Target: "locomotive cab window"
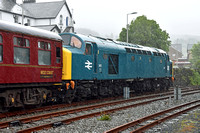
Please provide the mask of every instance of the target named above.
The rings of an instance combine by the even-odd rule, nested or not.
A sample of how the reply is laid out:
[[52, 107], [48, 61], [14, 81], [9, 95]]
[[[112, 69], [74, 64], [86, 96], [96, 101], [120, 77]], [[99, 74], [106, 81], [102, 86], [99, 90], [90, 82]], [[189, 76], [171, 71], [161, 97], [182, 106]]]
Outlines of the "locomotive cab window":
[[74, 36], [71, 37], [71, 41], [70, 45], [73, 47], [79, 48], [80, 49], [82, 45], [81, 41], [77, 38]]
[[60, 47], [56, 47], [56, 63], [60, 63], [61, 61], [61, 51]]
[[82, 42], [76, 37], [71, 35], [62, 34], [64, 35], [61, 35], [62, 38], [64, 42], [63, 41], [63, 45], [68, 45], [72, 47], [79, 48], [79, 50], [82, 46]]
[[19, 37], [15, 37], [13, 38], [14, 46], [14, 63], [19, 64], [30, 64], [30, 47], [29, 40], [24, 38]]
[[91, 49], [91, 44], [86, 44], [85, 54], [87, 55], [91, 55], [92, 53], [92, 49], [91, 51], [92, 47]]
[[3, 45], [2, 47], [3, 39], [1, 33], [0, 35], [0, 62], [4, 61], [3, 60]]
[[47, 42], [43, 41], [39, 41], [38, 44], [38, 64], [41, 65], [51, 65], [51, 44]]

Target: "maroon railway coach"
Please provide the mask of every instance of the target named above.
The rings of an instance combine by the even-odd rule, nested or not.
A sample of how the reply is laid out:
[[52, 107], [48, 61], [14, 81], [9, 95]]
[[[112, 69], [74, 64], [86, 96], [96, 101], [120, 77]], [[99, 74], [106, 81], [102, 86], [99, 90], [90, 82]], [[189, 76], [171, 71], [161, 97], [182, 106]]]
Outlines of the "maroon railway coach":
[[26, 105], [32, 105], [44, 103], [47, 99], [47, 95], [52, 95], [51, 89], [58, 88], [59, 85], [61, 85], [62, 73], [62, 41], [61, 37], [57, 34], [27, 26], [22, 26], [19, 24], [12, 24], [4, 21], [0, 21], [0, 107], [20, 107]]

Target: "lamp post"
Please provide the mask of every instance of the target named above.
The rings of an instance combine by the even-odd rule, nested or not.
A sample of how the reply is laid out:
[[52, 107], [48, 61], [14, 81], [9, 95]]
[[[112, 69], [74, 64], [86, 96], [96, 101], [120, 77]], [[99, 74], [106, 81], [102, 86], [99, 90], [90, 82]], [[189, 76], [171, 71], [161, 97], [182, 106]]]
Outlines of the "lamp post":
[[128, 15], [135, 14], [137, 14], [137, 12], [131, 12], [133, 13], [128, 13], [127, 16], [127, 44], [128, 42], [128, 27], [129, 29], [128, 22]]
[[24, 25], [24, 12], [23, 5], [24, 1], [22, 0], [22, 6], [21, 4], [22, 10], [22, 25]]

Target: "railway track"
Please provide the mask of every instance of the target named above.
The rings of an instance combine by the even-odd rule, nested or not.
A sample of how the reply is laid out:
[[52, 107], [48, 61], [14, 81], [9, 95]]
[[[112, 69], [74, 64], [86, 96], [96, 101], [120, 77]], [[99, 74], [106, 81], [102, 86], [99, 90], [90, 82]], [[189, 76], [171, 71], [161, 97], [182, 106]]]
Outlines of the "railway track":
[[[66, 114], [79, 112], [87, 110], [91, 110], [95, 108], [99, 108], [105, 106], [119, 104], [123, 102], [129, 102], [138, 100], [145, 99], [145, 97], [139, 97], [137, 100], [136, 98], [125, 100], [120, 100], [118, 101], [101, 104], [96, 105], [92, 105], [88, 107], [82, 107], [75, 109], [68, 110], [51, 113], [47, 114], [34, 116], [30, 118], [26, 118], [18, 119], [14, 121], [9, 121], [0, 123], [0, 127], [3, 128], [7, 127], [11, 125], [19, 125], [31, 122], [49, 118], [59, 116], [66, 115]], [[40, 130], [52, 127], [57, 126], [64, 124], [68, 124], [74, 121], [76, 121], [82, 119], [88, 118], [100, 115], [102, 114], [102, 111], [93, 113], [92, 113], [85, 115], [83, 115], [67, 119], [65, 119], [61, 121], [55, 121], [51, 123], [38, 126], [19, 131], [17, 132], [31, 132]], [[105, 113], [111, 113], [116, 111], [138, 106], [145, 105], [143, 104], [148, 104], [155, 101], [167, 99], [169, 98], [169, 96], [165, 96], [165, 97], [162, 96], [161, 98], [157, 98], [150, 100], [133, 104], [126, 106], [121, 107], [103, 111]], [[188, 93], [182, 95], [188, 95], [193, 94], [198, 92], [199, 94], [199, 91], [195, 91]], [[157, 95], [151, 96], [150, 95], [151, 98], [160, 96], [160, 94]], [[148, 98], [147, 95], [146, 98]], [[168, 95], [170, 95], [169, 93]], [[171, 97], [173, 97], [172, 95]]]
[[63, 104], [51, 105], [37, 108], [31, 109], [22, 110], [18, 111], [11, 112], [1, 113], [0, 115], [0, 119], [7, 118], [7, 117], [11, 117], [23, 115], [34, 113], [37, 113], [47, 111], [61, 109], [61, 108], [74, 107], [83, 105], [87, 105], [91, 104], [98, 103], [105, 101], [116, 100], [116, 99], [120, 99], [122, 98], [121, 96], [119, 97], [107, 98], [95, 100], [90, 100], [86, 102], [85, 101], [79, 102], [75, 102], [71, 104]]
[[[59, 109], [63, 108], [72, 107], [84, 105], [94, 104], [95, 103], [99, 103], [104, 101], [108, 101], [117, 99], [121, 99], [123, 97], [116, 97], [114, 98], [106, 98], [98, 100], [91, 100], [84, 102], [86, 101], [82, 102], [77, 102], [70, 104], [63, 104], [53, 105], [41, 107], [39, 108], [29, 109], [11, 112], [1, 113], [0, 115], [0, 119], [11, 117], [23, 115], [27, 114], [36, 113], [47, 111]], [[183, 87], [182, 92], [188, 92], [194, 90], [199, 90], [197, 89], [192, 89], [184, 88]], [[171, 88], [170, 87], [170, 92], [165, 93], [167, 94], [171, 94], [173, 93], [173, 89]], [[161, 93], [160, 93], [160, 95], [166, 95]]]
[[[131, 133], [141, 133], [161, 123], [167, 120], [180, 115], [184, 113], [194, 109], [200, 107], [200, 100], [195, 100], [197, 101], [194, 101], [184, 104], [178, 106], [162, 111], [159, 112], [142, 118], [135, 120], [120, 126], [114, 128], [104, 132], [105, 133], [117, 133], [125, 130], [131, 127], [137, 126], [142, 123], [146, 122], [146, 124], [135, 129], [136, 130], [131, 131]], [[165, 115], [173, 111], [180, 110], [180, 108], [185, 108], [183, 107], [187, 107], [189, 108], [183, 109], [180, 111], [178, 111], [169, 115]], [[157, 117], [161, 117], [160, 118], [156, 118], [158, 119], [154, 121], [149, 123], [146, 121], [154, 119]], [[198, 105], [193, 105], [193, 104], [197, 104]], [[189, 105], [190, 107], [188, 107]], [[191, 106], [192, 105], [194, 106]]]

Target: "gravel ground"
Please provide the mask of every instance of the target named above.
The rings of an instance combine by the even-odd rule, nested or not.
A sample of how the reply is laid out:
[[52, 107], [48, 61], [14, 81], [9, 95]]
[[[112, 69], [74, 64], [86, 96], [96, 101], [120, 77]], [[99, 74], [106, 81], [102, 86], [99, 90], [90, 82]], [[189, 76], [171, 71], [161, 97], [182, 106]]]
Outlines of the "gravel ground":
[[[105, 121], [101, 121], [99, 120], [100, 116], [87, 119], [80, 120], [72, 123], [68, 125], [63, 125], [59, 127], [55, 128], [52, 128], [48, 130], [39, 131], [39, 132], [44, 133], [53, 133], [57, 132], [62, 133], [101, 133], [105, 131], [115, 127], [126, 123], [137, 119], [166, 109], [183, 103], [195, 100], [200, 99], [200, 93], [188, 96], [184, 96], [181, 100], [177, 101], [173, 99], [170, 100], [170, 99], [159, 101], [154, 102], [150, 104], [136, 107], [123, 110], [115, 112], [116, 113], [109, 114], [111, 119], [112, 120]], [[147, 132], [154, 132], [157, 130], [167, 132], [171, 132], [173, 128], [173, 132], [181, 132], [182, 130], [179, 131], [179, 129], [185, 126], [183, 122], [188, 123], [188, 121], [184, 121], [184, 117], [181, 117], [173, 123], [171, 121], [167, 121], [171, 124], [169, 129], [169, 124], [168, 125], [168, 131], [166, 127], [167, 123], [167, 122], [158, 126]], [[102, 111], [102, 109], [108, 109], [113, 108], [113, 105], [112, 107], [108, 106], [108, 107], [100, 109], [96, 109], [88, 112], [88, 111], [83, 112], [75, 114], [66, 115], [66, 116], [59, 117], [60, 121], [62, 119], [70, 118], [78, 115], [82, 115], [86, 113], [90, 113], [100, 111]], [[18, 131], [20, 129], [38, 125], [40, 125], [45, 124], [41, 121], [37, 121], [39, 122], [35, 122], [32, 124], [25, 124], [21, 127], [18, 127]], [[12, 127], [5, 129], [1, 129], [0, 132], [14, 132], [16, 131], [16, 127]], [[129, 132], [133, 130], [133, 128], [123, 131], [123, 133]], [[199, 110], [199, 115], [198, 114], [198, 109], [197, 112], [190, 114], [197, 114], [199, 117], [200, 116], [200, 112]], [[46, 121], [51, 122], [54, 120], [50, 119], [47, 119]], [[132, 104], [130, 103], [126, 103], [122, 106]], [[119, 107], [123, 105], [116, 105], [115, 107]], [[197, 117], [194, 115], [194, 119], [195, 118]], [[195, 122], [194, 122], [196, 124], [200, 124]], [[135, 103], [137, 102], [133, 102], [131, 103]], [[200, 129], [196, 129], [197, 131]], [[57, 118], [56, 121], [58, 120]]]
[[[123, 124], [137, 119], [166, 109], [174, 106], [195, 100], [200, 99], [200, 93], [192, 95], [183, 97], [182, 98], [182, 99], [178, 101], [172, 99], [170, 100], [165, 100], [154, 102], [150, 104], [142, 106], [134, 107], [136, 108], [131, 108], [124, 110], [118, 111], [114, 113], [110, 114], [111, 120], [106, 121], [102, 121], [98, 120], [100, 117], [101, 116], [92, 118], [80, 120], [72, 123], [68, 125], [64, 125], [56, 128], [52, 128], [46, 131], [39, 131], [42, 133], [47, 133], [45, 132], [52, 133], [58, 132], [63, 133], [67, 132], [70, 133], [101, 133], [105, 131], [115, 127]], [[134, 129], [130, 129], [128, 130], [122, 132], [125, 133], [132, 131]], [[174, 128], [174, 132], [180, 128], [180, 127], [177, 126], [177, 129]], [[172, 123], [172, 125], [181, 125], [177, 123]], [[156, 128], [164, 128], [163, 125], [159, 125], [161, 126]], [[170, 129], [169, 132], [171, 131]], [[164, 131], [167, 132], [169, 131]]]

